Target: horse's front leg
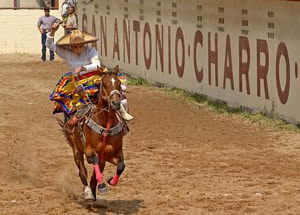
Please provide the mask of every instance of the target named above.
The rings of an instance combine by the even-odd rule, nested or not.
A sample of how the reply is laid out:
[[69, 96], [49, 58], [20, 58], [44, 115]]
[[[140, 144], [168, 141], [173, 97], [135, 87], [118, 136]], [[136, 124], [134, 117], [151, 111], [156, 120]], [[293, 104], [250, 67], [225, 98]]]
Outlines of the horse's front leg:
[[86, 138], [85, 150], [85, 154], [87, 161], [89, 164], [93, 164], [97, 182], [100, 184], [104, 183], [103, 182], [103, 178], [100, 170], [99, 163], [98, 152], [98, 148], [101, 148], [101, 143], [99, 139], [98, 135], [91, 131], [90, 130], [86, 125], [83, 129], [84, 129]]
[[108, 180], [108, 183], [112, 186], [116, 186], [119, 180], [119, 179], [125, 168], [124, 157], [123, 151], [121, 150], [119, 154], [117, 155], [119, 156], [113, 157], [111, 158], [110, 163], [111, 163], [117, 166], [117, 171], [115, 175]]
[[100, 184], [104, 183], [103, 182], [103, 177], [101, 173], [99, 163], [99, 159], [97, 155], [92, 148], [87, 146], [85, 152], [85, 156], [86, 154], [87, 161], [89, 164], [93, 164], [94, 168], [94, 170], [97, 182]]
[[[98, 182], [96, 178], [96, 173], [94, 169], [92, 176], [90, 180], [90, 186], [95, 199], [96, 201], [96, 192], [97, 184]], [[100, 167], [100, 171], [103, 175], [103, 173], [105, 166], [106, 162], [101, 162], [99, 163]], [[102, 192], [106, 192], [107, 190], [106, 188], [105, 190], [106, 186], [104, 189], [101, 190], [99, 186], [99, 191]]]

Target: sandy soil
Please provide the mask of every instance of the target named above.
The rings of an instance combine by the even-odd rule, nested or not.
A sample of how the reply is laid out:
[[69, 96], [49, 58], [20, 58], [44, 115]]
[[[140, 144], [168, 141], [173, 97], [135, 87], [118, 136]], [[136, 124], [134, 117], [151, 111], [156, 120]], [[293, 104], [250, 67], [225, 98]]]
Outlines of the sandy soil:
[[[18, 55], [18, 62], [13, 64], [12, 55], [0, 55], [0, 99], [1, 114], [0, 129], [0, 214], [172, 214], [264, 214], [300, 214], [300, 187], [299, 183], [300, 173], [300, 136], [291, 132], [268, 129], [233, 116], [218, 114], [185, 102], [179, 98], [155, 88], [130, 86], [128, 94], [131, 112], [135, 117], [135, 121], [131, 126], [131, 131], [125, 138], [125, 157], [127, 167], [118, 186], [99, 198], [96, 203], [83, 201], [83, 192], [77, 169], [73, 161], [72, 153], [52, 115], [52, 103], [48, 100], [48, 96], [60, 75], [66, 71], [66, 67], [61, 61], [43, 63], [39, 61], [39, 56], [29, 55]], [[104, 177], [110, 177], [115, 171], [115, 167], [108, 165]]]

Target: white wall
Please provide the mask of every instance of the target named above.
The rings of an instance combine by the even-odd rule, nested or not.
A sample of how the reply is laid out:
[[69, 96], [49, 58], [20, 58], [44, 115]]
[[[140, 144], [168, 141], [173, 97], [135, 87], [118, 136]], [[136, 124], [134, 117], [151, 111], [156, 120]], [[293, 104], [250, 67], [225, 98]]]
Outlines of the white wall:
[[14, 7], [14, 1], [12, 0], [1, 0], [0, 3], [0, 7]]
[[[118, 0], [105, 1], [97, 0], [87, 6], [83, 0], [78, 4], [84, 8], [79, 15], [79, 22], [82, 28], [95, 33], [100, 39], [97, 44], [101, 59], [106, 65], [120, 64], [121, 68], [130, 73], [143, 78], [195, 92], [207, 95], [212, 98], [222, 100], [233, 106], [242, 106], [257, 111], [263, 111], [276, 115], [293, 123], [300, 122], [299, 100], [300, 88], [300, 29], [299, 2], [272, 0], [220, 0], [216, 1], [208, 0], [155, 0], [151, 1], [129, 0], [122, 1]], [[107, 40], [105, 49], [104, 43], [104, 34]], [[129, 42], [128, 50], [125, 42]], [[162, 43], [162, 50], [158, 47]], [[163, 54], [161, 63], [160, 54]], [[126, 41], [126, 35], [130, 39]]]
[[[22, 9], [18, 10], [0, 10], [0, 24], [1, 28], [0, 39], [0, 53], [24, 53], [41, 54], [41, 41], [40, 34], [37, 28], [37, 22], [40, 16], [44, 15], [44, 11], [36, 9], [34, 10], [26, 10]], [[50, 14], [59, 18], [60, 18], [60, 9], [58, 10], [51, 10]], [[63, 35], [63, 31], [64, 30], [60, 29], [57, 34], [56, 39]], [[62, 0], [60, 0], [61, 5]]]

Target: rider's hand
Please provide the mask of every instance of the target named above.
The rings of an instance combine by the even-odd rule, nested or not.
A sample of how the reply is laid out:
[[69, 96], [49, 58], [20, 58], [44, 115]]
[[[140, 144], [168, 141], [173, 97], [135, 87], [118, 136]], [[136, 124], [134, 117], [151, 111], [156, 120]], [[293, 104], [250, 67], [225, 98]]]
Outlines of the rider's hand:
[[77, 67], [75, 70], [75, 74], [79, 74], [82, 70], [82, 67]]
[[83, 65], [81, 68], [81, 71], [87, 71], [87, 70]]

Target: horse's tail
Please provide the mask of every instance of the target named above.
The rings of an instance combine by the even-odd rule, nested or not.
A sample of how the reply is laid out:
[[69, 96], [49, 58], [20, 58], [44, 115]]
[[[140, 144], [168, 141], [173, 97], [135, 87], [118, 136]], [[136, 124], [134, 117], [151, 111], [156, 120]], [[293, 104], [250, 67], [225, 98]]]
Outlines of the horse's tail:
[[72, 148], [74, 143], [73, 138], [73, 134], [72, 136], [73, 132], [72, 131], [66, 128], [65, 123], [61, 120], [57, 118], [56, 117], [57, 122], [62, 129], [62, 131], [65, 137], [68, 144], [69, 144]]

